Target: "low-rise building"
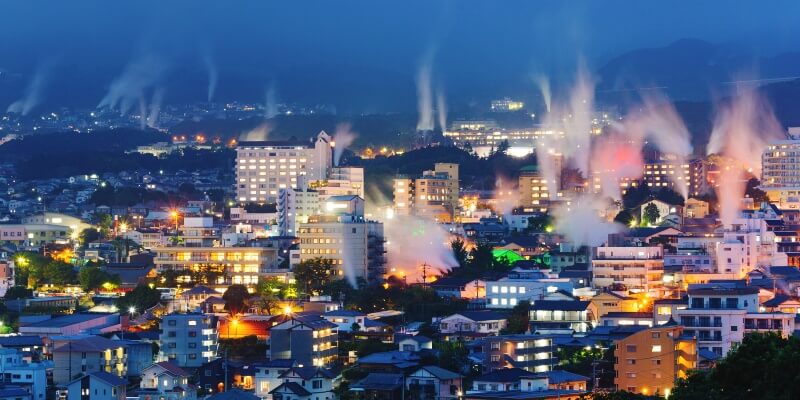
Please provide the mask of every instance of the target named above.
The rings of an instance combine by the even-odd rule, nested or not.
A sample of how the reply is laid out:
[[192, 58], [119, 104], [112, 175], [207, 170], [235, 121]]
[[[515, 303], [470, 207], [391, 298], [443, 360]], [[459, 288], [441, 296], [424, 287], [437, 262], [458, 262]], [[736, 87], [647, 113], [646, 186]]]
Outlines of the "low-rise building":
[[162, 400], [193, 400], [197, 398], [197, 392], [194, 386], [189, 384], [190, 373], [175, 365], [168, 362], [159, 362], [151, 365], [142, 371], [139, 393], [139, 400], [157, 399]]
[[471, 346], [471, 357], [480, 361], [484, 371], [492, 371], [505, 368], [520, 368], [532, 372], [543, 372], [551, 370], [558, 363], [554, 354], [556, 349], [551, 336], [542, 335], [518, 334], [520, 335], [510, 335], [490, 336], [477, 341]]
[[593, 317], [589, 312], [589, 302], [576, 300], [541, 300], [533, 303], [530, 312], [530, 322], [531, 332], [544, 333], [542, 334], [555, 333], [584, 334], [591, 330]]
[[53, 353], [54, 368], [53, 373], [53, 383], [57, 385], [65, 385], [82, 375], [91, 374], [96, 372], [113, 374], [118, 377], [123, 377], [127, 375], [127, 358], [126, 349], [123, 343], [98, 336], [90, 336], [78, 338], [67, 338], [58, 341]]
[[406, 379], [406, 386], [411, 398], [424, 399], [455, 400], [463, 396], [462, 375], [436, 366], [431, 365], [429, 366], [424, 366], [411, 373]]
[[270, 331], [269, 346], [269, 358], [273, 360], [278, 359], [292, 359], [305, 366], [324, 366], [331, 365], [337, 359], [338, 334], [337, 325], [321, 317], [292, 315], [289, 319], [272, 327]]
[[663, 251], [660, 246], [638, 246], [610, 247], [604, 246], [596, 248], [596, 254], [592, 261], [592, 282], [594, 287], [599, 289], [622, 288], [635, 292], [643, 292], [657, 294], [662, 285], [662, 279], [664, 270]]
[[284, 381], [272, 390], [269, 393], [274, 400], [334, 400], [336, 397], [333, 392], [332, 381], [335, 374], [324, 368], [305, 366], [307, 367], [291, 367], [279, 376]]
[[217, 317], [194, 313], [188, 314], [170, 314], [163, 317], [160, 326], [161, 333], [159, 337], [160, 344], [158, 357], [159, 361], [167, 361], [180, 367], [198, 367], [216, 358], [217, 354]]
[[440, 333], [448, 337], [457, 336], [479, 336], [496, 335], [507, 326], [508, 321], [506, 316], [497, 312], [491, 311], [463, 311], [443, 318], [439, 322], [439, 329]]
[[614, 353], [615, 357], [615, 387], [620, 390], [647, 395], [659, 395], [668, 397], [677, 379], [685, 378], [689, 370], [697, 368], [697, 343], [693, 337], [684, 334], [683, 327], [677, 325], [673, 323], [642, 330], [627, 337], [615, 343]]
[[67, 400], [126, 400], [126, 389], [127, 381], [119, 376], [105, 372], [100, 371], [96, 371], [85, 375], [75, 380], [70, 382], [67, 386], [68, 391]]
[[45, 400], [47, 387], [47, 369], [45, 365], [41, 363], [29, 363], [24, 360], [24, 354], [18, 349], [0, 347], [0, 384], [9, 384], [18, 386], [24, 388], [29, 393], [32, 400]]

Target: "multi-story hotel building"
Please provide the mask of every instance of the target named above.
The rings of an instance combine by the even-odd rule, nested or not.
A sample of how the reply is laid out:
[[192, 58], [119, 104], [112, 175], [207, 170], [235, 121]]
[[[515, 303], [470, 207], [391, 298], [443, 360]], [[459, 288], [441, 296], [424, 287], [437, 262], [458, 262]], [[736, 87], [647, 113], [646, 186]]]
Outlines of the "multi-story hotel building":
[[277, 199], [278, 223], [278, 227], [280, 235], [285, 236], [296, 236], [298, 226], [308, 222], [310, 216], [315, 215], [320, 213], [320, 195], [316, 190], [299, 188], [301, 189], [286, 188], [279, 191], [279, 195]]
[[364, 200], [356, 196], [335, 196], [328, 199], [323, 208], [324, 214], [311, 216], [306, 223], [300, 224], [297, 233], [300, 250], [300, 261], [320, 258], [332, 260], [339, 276], [344, 277], [346, 273], [352, 273], [355, 277], [370, 280], [380, 279], [385, 271], [384, 241], [383, 224], [364, 219]]
[[458, 164], [444, 163], [436, 163], [433, 171], [424, 171], [422, 177], [414, 178], [401, 176], [394, 179], [394, 202], [395, 212], [400, 215], [414, 215], [432, 219], [441, 222], [451, 222], [459, 203], [459, 177]]
[[498, 148], [504, 142], [509, 144], [508, 154], [515, 156], [523, 156], [534, 152], [536, 143], [547, 138], [563, 136], [563, 132], [545, 128], [511, 129], [500, 128], [495, 121], [487, 120], [477, 120], [473, 121], [456, 121], [442, 134], [454, 142], [456, 146], [473, 150], [479, 156], [484, 157], [490, 155], [491, 151]]
[[684, 334], [684, 328], [673, 323], [642, 330], [631, 335], [615, 343], [614, 355], [615, 359], [615, 385], [617, 389], [647, 395], [660, 395], [668, 397], [677, 379], [686, 377], [689, 370], [696, 368], [697, 364], [697, 344], [694, 338]]
[[277, 248], [259, 247], [197, 247], [175, 246], [173, 247], [161, 247], [154, 249], [156, 255], [154, 262], [157, 271], [173, 270], [186, 273], [181, 279], [190, 280], [191, 272], [207, 266], [221, 266], [224, 272], [217, 282], [208, 282], [212, 284], [257, 284], [260, 278], [275, 277], [285, 280], [289, 270], [278, 269], [278, 261]]
[[602, 289], [616, 287], [621, 287], [634, 292], [652, 292], [657, 291], [661, 288], [664, 269], [663, 249], [659, 246], [637, 246], [615, 247], [602, 246], [596, 248], [596, 253], [592, 260], [592, 282], [594, 287]]
[[[683, 189], [690, 196], [698, 196], [703, 194], [708, 190], [708, 186], [706, 178], [706, 165], [704, 160], [686, 160], [682, 161], [677, 157], [667, 154], [661, 154], [657, 159], [646, 161], [644, 168], [645, 168], [642, 180], [645, 184], [653, 189], [666, 188], [670, 188], [679, 193], [683, 193]], [[684, 185], [682, 188], [676, 185]]]
[[314, 141], [242, 141], [237, 145], [236, 168], [236, 190], [238, 202], [275, 202], [280, 189], [293, 188], [298, 188], [302, 175], [306, 182], [325, 180], [332, 165], [332, 149], [334, 145], [330, 136], [324, 132], [320, 132]]
[[800, 208], [800, 140], [781, 140], [769, 144], [762, 154], [761, 190], [765, 191], [771, 202], [777, 203], [783, 208]]

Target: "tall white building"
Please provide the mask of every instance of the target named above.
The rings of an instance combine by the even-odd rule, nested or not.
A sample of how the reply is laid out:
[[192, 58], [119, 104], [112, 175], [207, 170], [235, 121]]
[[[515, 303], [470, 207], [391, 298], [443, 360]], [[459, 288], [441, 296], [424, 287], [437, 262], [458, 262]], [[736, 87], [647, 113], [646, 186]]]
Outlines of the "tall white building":
[[299, 188], [303, 177], [307, 182], [325, 180], [332, 165], [332, 138], [324, 131], [319, 133], [314, 141], [241, 141], [237, 147], [236, 168], [236, 188], [238, 202], [273, 202], [277, 199], [280, 189]]
[[343, 277], [351, 273], [354, 277], [375, 280], [381, 278], [385, 268], [383, 223], [366, 220], [364, 216], [364, 200], [356, 196], [333, 196], [322, 206], [323, 214], [310, 217], [307, 223], [300, 224], [297, 233], [300, 243], [300, 262], [320, 257], [332, 260], [339, 276]]
[[771, 202], [779, 203], [782, 208], [800, 208], [800, 140], [793, 140], [784, 140], [772, 142], [762, 153], [762, 164], [761, 189], [766, 192]]
[[288, 188], [280, 190], [277, 200], [278, 220], [278, 225], [280, 236], [296, 236], [298, 225], [308, 223], [309, 217], [320, 213], [320, 195], [316, 190], [308, 189], [297, 189]]
[[775, 238], [775, 233], [768, 230], [765, 218], [770, 218], [761, 211], [743, 213], [743, 218], [736, 219], [730, 228], [723, 231], [723, 240], [716, 247], [717, 272], [733, 274], [740, 279], [756, 268], [774, 265], [789, 265], [786, 253], [779, 252]]
[[318, 192], [320, 197], [320, 201], [325, 202], [330, 196], [341, 196], [354, 195], [365, 199], [364, 182], [364, 169], [361, 167], [335, 167], [331, 169], [327, 179], [323, 181], [310, 182], [310, 187]]

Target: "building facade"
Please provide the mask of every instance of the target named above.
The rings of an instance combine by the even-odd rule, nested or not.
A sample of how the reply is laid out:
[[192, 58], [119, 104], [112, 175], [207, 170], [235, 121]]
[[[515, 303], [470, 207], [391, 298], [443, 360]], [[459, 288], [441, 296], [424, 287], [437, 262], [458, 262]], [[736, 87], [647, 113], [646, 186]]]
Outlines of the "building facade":
[[180, 367], [198, 367], [217, 358], [217, 317], [200, 314], [188, 313], [190, 314], [170, 314], [163, 317], [160, 326], [160, 334], [159, 338], [160, 344], [158, 360], [165, 361]]
[[274, 202], [277, 198], [280, 189], [297, 188], [300, 179], [311, 181], [325, 180], [332, 165], [332, 138], [326, 133], [321, 131], [313, 142], [299, 141], [243, 141], [238, 144], [236, 151], [236, 165], [237, 199], [241, 202]]

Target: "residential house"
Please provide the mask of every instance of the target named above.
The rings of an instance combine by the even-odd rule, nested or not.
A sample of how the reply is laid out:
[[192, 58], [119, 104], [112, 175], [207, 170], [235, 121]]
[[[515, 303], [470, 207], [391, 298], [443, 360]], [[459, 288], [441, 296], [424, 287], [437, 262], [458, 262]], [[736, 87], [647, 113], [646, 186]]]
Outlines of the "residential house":
[[367, 317], [364, 313], [352, 310], [346, 310], [342, 309], [340, 310], [330, 311], [323, 314], [322, 318], [335, 324], [336, 324], [338, 332], [349, 332], [353, 331], [354, 326], [358, 326], [358, 330], [364, 330]]
[[159, 351], [158, 361], [168, 361], [180, 367], [198, 367], [217, 357], [217, 317], [196, 313], [188, 314], [169, 314], [164, 316], [160, 324]]
[[297, 363], [293, 360], [281, 359], [276, 359], [263, 363], [254, 365], [256, 371], [254, 377], [255, 394], [260, 398], [264, 400], [272, 400], [272, 396], [270, 392], [281, 384], [284, 380], [280, 377], [291, 368], [296, 367]]
[[492, 335], [496, 335], [507, 326], [507, 316], [494, 311], [464, 311], [442, 318], [439, 322], [439, 329], [440, 333], [448, 337], [471, 337]]
[[68, 390], [67, 400], [126, 400], [126, 389], [127, 381], [119, 376], [109, 373], [101, 371], [95, 371], [70, 382], [67, 386]]
[[22, 388], [29, 394], [32, 400], [45, 400], [46, 396], [47, 382], [47, 369], [45, 365], [41, 363], [29, 363], [24, 360], [24, 353], [17, 349], [0, 347], [0, 384], [17, 386]]
[[405, 380], [409, 397], [413, 399], [422, 400], [458, 400], [463, 394], [462, 375], [437, 366], [430, 365], [424, 366], [411, 373]]
[[595, 323], [603, 316], [610, 312], [634, 312], [639, 310], [639, 306], [638, 302], [635, 298], [626, 296], [612, 291], [606, 291], [598, 294], [591, 298], [589, 308], [594, 318]]
[[432, 341], [430, 338], [420, 335], [409, 336], [407, 335], [395, 335], [395, 341], [398, 345], [398, 350], [406, 352], [418, 352], [422, 350], [432, 350]]
[[554, 355], [555, 349], [552, 336], [543, 335], [520, 334], [512, 335], [488, 336], [470, 344], [470, 358], [481, 364], [484, 371], [492, 371], [504, 368], [516, 367], [532, 372], [544, 372], [552, 369], [552, 366], [558, 364]]
[[167, 400], [194, 400], [197, 396], [197, 391], [194, 386], [190, 385], [189, 381], [191, 374], [174, 364], [167, 362], [159, 362], [151, 365], [143, 370], [141, 377], [139, 396], [139, 400], [148, 400], [152, 399]]
[[324, 368], [314, 367], [293, 367], [279, 376], [284, 381], [279, 385], [269, 392], [274, 400], [333, 400], [337, 398], [333, 392], [332, 381], [335, 376], [332, 372]]

